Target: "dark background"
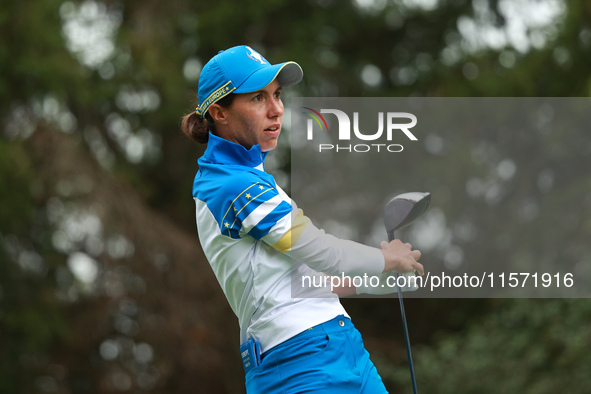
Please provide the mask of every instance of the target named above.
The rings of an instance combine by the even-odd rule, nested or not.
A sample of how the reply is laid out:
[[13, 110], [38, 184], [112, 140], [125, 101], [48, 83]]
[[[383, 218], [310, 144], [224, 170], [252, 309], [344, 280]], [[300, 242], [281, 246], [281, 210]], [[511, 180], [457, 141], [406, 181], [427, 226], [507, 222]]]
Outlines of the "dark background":
[[[77, 2], [5, 0], [0, 11], [0, 199], [0, 393], [241, 393], [244, 379], [238, 351], [238, 325], [202, 253], [196, 236], [191, 184], [203, 148], [192, 144], [179, 130], [180, 117], [194, 109], [200, 67], [219, 50], [245, 42], [273, 62], [295, 59], [305, 70], [304, 81], [285, 95], [359, 97], [589, 96], [591, 89], [591, 3], [584, 1], [434, 0], [198, 1], [194, 0]], [[419, 389], [429, 393], [586, 393], [590, 386], [590, 303], [585, 299], [413, 299], [406, 302]], [[469, 210], [454, 205], [442, 186], [437, 208], [456, 221], [467, 214], [473, 227], [451, 229], [448, 236], [458, 238], [476, 228], [481, 242], [462, 242], [464, 256], [501, 255], [513, 247], [512, 259], [563, 259], [589, 265], [591, 225], [590, 142], [587, 129], [538, 137], [520, 136], [531, 155], [510, 155], [516, 170], [506, 193], [495, 193], [492, 175], [505, 173], [494, 145], [507, 139], [502, 131], [491, 130], [475, 139], [491, 141], [457, 152], [457, 160], [432, 160], [415, 171], [437, 175], [440, 183], [424, 187], [456, 184], [464, 167], [481, 174], [465, 190], [474, 200]], [[390, 392], [411, 392], [398, 307], [394, 299], [344, 300]], [[289, 191], [289, 151], [284, 143], [267, 167]], [[505, 223], [518, 238], [504, 237], [486, 207], [506, 203], [512, 219]]]

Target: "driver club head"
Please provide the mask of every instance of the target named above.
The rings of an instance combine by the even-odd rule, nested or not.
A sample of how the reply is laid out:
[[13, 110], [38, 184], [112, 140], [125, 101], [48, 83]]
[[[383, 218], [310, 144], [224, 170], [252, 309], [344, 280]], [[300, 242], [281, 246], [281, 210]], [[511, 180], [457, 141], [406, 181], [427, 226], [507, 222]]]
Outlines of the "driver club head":
[[430, 202], [430, 193], [426, 192], [411, 192], [398, 195], [391, 199], [386, 206], [384, 214], [384, 222], [388, 236], [388, 240], [391, 241], [394, 237], [394, 231], [402, 228], [410, 224], [423, 214]]

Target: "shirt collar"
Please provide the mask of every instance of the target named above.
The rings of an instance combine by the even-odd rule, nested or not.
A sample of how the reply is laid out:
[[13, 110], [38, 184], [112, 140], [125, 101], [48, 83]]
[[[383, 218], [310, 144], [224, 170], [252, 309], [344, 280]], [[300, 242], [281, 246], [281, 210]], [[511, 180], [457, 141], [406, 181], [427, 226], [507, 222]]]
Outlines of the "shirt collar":
[[262, 152], [259, 144], [253, 145], [249, 151], [241, 145], [217, 136], [210, 132], [207, 148], [202, 158], [212, 163], [219, 164], [237, 164], [252, 167], [263, 165], [268, 152]]

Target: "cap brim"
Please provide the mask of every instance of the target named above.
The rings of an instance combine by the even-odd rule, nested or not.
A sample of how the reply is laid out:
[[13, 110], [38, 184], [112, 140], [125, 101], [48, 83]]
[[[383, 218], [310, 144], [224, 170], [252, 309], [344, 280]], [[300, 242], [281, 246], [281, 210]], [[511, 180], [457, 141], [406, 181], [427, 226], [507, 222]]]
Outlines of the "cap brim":
[[276, 79], [282, 87], [292, 86], [300, 82], [303, 77], [303, 72], [298, 63], [291, 61], [267, 67], [258, 70], [248, 77], [242, 84], [242, 85], [236, 88], [233, 93], [245, 93], [252, 92], [263, 89]]

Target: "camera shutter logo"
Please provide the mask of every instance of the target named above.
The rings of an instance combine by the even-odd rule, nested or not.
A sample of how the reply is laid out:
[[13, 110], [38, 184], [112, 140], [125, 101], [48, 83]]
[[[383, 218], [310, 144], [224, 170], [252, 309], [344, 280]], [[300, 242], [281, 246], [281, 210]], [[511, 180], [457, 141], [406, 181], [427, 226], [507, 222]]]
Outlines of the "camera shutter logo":
[[[353, 123], [348, 114], [341, 110], [337, 109], [321, 109], [317, 111], [309, 107], [302, 107], [305, 111], [301, 112], [311, 117], [307, 121], [307, 140], [313, 140], [314, 134], [314, 122], [319, 126], [321, 131], [328, 130], [328, 126], [323, 114], [331, 114], [336, 116], [338, 124], [338, 141], [351, 141], [351, 128], [356, 139], [364, 141], [375, 141], [381, 138], [386, 128], [386, 137], [387, 141], [392, 141], [395, 132], [400, 131], [411, 141], [417, 141], [416, 136], [409, 130], [417, 125], [417, 118], [414, 114], [405, 112], [378, 112], [378, 130], [372, 134], [368, 134], [359, 129], [359, 112], [353, 112]], [[360, 144], [343, 146], [328, 144], [319, 144], [319, 151], [335, 149], [335, 147], [337, 152], [341, 150], [352, 152], [367, 152], [373, 149], [380, 151], [380, 147], [385, 147], [390, 152], [399, 152], [403, 150], [402, 144], [393, 144], [389, 145], [383, 144]], [[402, 118], [410, 122], [401, 122]]]

